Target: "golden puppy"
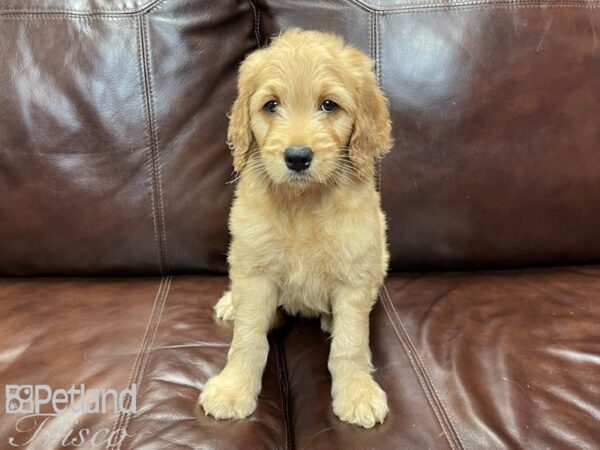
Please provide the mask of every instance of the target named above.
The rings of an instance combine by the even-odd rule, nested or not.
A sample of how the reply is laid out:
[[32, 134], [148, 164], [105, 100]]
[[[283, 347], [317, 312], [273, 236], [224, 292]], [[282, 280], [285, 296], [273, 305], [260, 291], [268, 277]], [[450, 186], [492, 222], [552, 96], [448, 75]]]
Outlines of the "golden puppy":
[[389, 150], [391, 126], [387, 101], [378, 87], [370, 59], [355, 48], [345, 45], [341, 38], [323, 33], [293, 29], [280, 36], [267, 48], [256, 51], [246, 58], [240, 69], [237, 99], [233, 105], [228, 133], [229, 144], [233, 151], [234, 167], [240, 176], [230, 218], [232, 241], [229, 254], [231, 290], [226, 292], [215, 307], [218, 318], [234, 320], [234, 331], [227, 364], [221, 373], [207, 381], [199, 400], [205, 412], [219, 419], [245, 418], [255, 410], [268, 351], [267, 333], [279, 306], [289, 314], [321, 318], [321, 326], [332, 335], [328, 367], [332, 376], [333, 411], [342, 420], [368, 428], [383, 421], [388, 411], [386, 394], [373, 379], [369, 343], [369, 315], [388, 267], [384, 218], [374, 180], [374, 165], [378, 157]]

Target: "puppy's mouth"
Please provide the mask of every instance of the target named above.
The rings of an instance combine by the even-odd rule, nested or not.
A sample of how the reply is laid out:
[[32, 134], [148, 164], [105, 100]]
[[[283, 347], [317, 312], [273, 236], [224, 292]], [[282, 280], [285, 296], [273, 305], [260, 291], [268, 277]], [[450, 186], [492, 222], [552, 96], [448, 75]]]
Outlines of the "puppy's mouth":
[[310, 183], [314, 181], [313, 177], [309, 171], [296, 172], [289, 169], [286, 177], [286, 181], [292, 184], [306, 184]]

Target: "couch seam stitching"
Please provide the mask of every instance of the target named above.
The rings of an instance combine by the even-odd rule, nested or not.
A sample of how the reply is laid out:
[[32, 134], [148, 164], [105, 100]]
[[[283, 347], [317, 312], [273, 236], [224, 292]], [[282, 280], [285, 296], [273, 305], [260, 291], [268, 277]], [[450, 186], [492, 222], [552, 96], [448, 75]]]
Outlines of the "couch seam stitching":
[[[494, 9], [513, 9], [511, 10], [530, 8], [548, 9], [555, 8], [581, 8], [589, 10], [595, 10], [600, 9], [600, 3], [585, 4], [564, 2], [548, 4], [538, 3], [511, 3], [491, 2], [487, 3], [477, 2], [475, 3], [464, 3], [452, 5], [443, 4], [419, 5], [409, 8], [393, 10], [373, 10], [366, 8], [362, 8], [363, 10], [378, 16], [433, 12], [447, 12], [452, 13], [462, 11], [484, 11]], [[126, 14], [97, 14], [49, 13], [4, 13], [0, 12], [0, 20], [43, 20], [58, 19], [81, 20], [121, 20], [146, 14], [159, 8], [159, 3], [149, 10]]]
[[260, 10], [256, 4], [253, 0], [248, 0], [251, 5], [253, 10], [254, 16], [254, 31], [257, 44], [257, 47], [260, 48], [262, 47], [262, 42], [260, 30]]
[[146, 18], [143, 16], [139, 16], [138, 21], [141, 27], [141, 38], [143, 57], [143, 68], [144, 92], [146, 107], [148, 133], [150, 137], [150, 154], [151, 172], [153, 188], [153, 203], [154, 213], [156, 217], [155, 226], [155, 233], [158, 233], [159, 259], [159, 266], [161, 274], [169, 273], [169, 266], [167, 254], [166, 229], [163, 199], [158, 129], [154, 109], [154, 91], [153, 86], [148, 34], [146, 24]]
[[[149, 327], [153, 317], [155, 313], [157, 301], [158, 298], [163, 286], [164, 278], [161, 278], [159, 285], [153, 304], [152, 309], [149, 316], [148, 323], [145, 330], [144, 334], [132, 366], [130, 372], [127, 385], [128, 387], [132, 386], [135, 375], [136, 369], [139, 365], [138, 360], [140, 359], [149, 331]], [[111, 436], [115, 436], [115, 432], [119, 429], [123, 419], [123, 413], [121, 412], [118, 416], [112, 428]], [[110, 442], [107, 443], [107, 448], [111, 448], [112, 446]]]
[[600, 4], [586, 5], [562, 2], [553, 4], [538, 4], [534, 3], [518, 4], [514, 4], [497, 2], [497, 3], [482, 4], [476, 3], [468, 3], [450, 6], [444, 5], [437, 5], [427, 6], [423, 8], [409, 8], [402, 10], [398, 10], [379, 12], [377, 14], [382, 16], [389, 15], [397, 15], [414, 13], [443, 12], [453, 13], [463, 11], [475, 11], [498, 10], [503, 9], [510, 10], [514, 10], [530, 8], [535, 9], [566, 8], [594, 10], [600, 9]]
[[149, 154], [148, 169], [148, 177], [150, 180], [150, 199], [153, 223], [156, 256], [158, 260], [158, 267], [161, 274], [163, 269], [161, 259], [160, 246], [156, 213], [155, 194], [155, 186], [154, 182], [152, 161], [153, 157], [152, 152], [148, 106], [147, 99], [144, 56], [142, 41], [141, 21], [138, 17], [135, 22], [138, 45], [139, 60], [140, 84], [144, 114], [144, 120], [146, 127], [145, 133], [146, 135], [147, 153]]
[[0, 9], [0, 15], [54, 15], [77, 16], [83, 17], [102, 16], [129, 16], [141, 14], [144, 14], [155, 9], [158, 5], [167, 1], [168, 0], [154, 0], [140, 5], [136, 8], [128, 9], [95, 9], [87, 11], [82, 11], [62, 9], [43, 9], [39, 10], [23, 9], [14, 9], [10, 8]]
[[[165, 293], [165, 286], [168, 280], [169, 279], [163, 277], [160, 281], [159, 285], [148, 320], [147, 325], [133, 364], [130, 371], [129, 380], [127, 387], [129, 388], [133, 385], [139, 374], [141, 361], [145, 352], [148, 347], [148, 339], [153, 321], [156, 316], [157, 308]], [[111, 436], [117, 438], [121, 433], [120, 429], [123, 427], [124, 416], [128, 413], [121, 412], [118, 416], [112, 428]], [[113, 449], [114, 447], [112, 440], [107, 443], [107, 449]], [[162, 315], [162, 308], [159, 314]]]
[[[380, 55], [380, 21], [378, 15], [374, 15], [375, 18], [374, 23], [374, 32], [376, 49], [375, 64], [375, 68], [378, 86], [382, 89], [382, 63]], [[378, 191], [381, 196], [382, 172], [381, 168], [382, 166], [382, 159], [380, 156], [378, 159], [378, 176], [377, 180], [378, 184]]]
[[147, 23], [144, 17], [142, 20], [144, 27], [144, 33], [146, 37], [146, 47], [147, 56], [146, 56], [148, 75], [148, 83], [150, 94], [150, 109], [152, 120], [154, 137], [155, 155], [157, 183], [158, 189], [158, 198], [160, 207], [159, 222], [161, 228], [162, 242], [161, 240], [165, 269], [168, 274], [170, 271], [168, 256], [166, 226], [164, 207], [162, 181], [162, 170], [159, 145], [160, 139], [159, 131], [157, 123], [154, 105], [155, 101], [154, 86], [152, 66], [152, 60], [150, 52], [150, 42], [147, 29]]
[[101, 17], [94, 17], [80, 16], [65, 14], [48, 14], [44, 15], [28, 14], [16, 14], [4, 15], [0, 13], [0, 20], [4, 21], [15, 20], [29, 21], [36, 20], [44, 21], [51, 20], [59, 20], [63, 19], [67, 20], [88, 21], [100, 20], [104, 21], [127, 20], [138, 17], [138, 14], [117, 16], [111, 15], [105, 15]]
[[369, 16], [369, 30], [368, 28], [369, 52], [372, 59], [373, 59], [374, 55], [373, 42], [372, 32], [373, 34], [373, 21], [374, 15], [370, 12], [368, 12]]
[[[505, 5], [511, 7], [531, 6], [548, 7], [555, 6], [547, 3], [543, 0], [480, 0], [456, 2], [452, 4], [436, 2], [410, 3], [392, 8], [378, 8], [374, 5], [368, 5], [358, 0], [348, 0], [349, 2], [366, 11], [379, 15], [395, 14], [413, 10], [442, 8], [447, 9], [452, 9], [463, 6], [472, 6]], [[569, 6], [589, 8], [596, 8], [600, 6], [600, 2], [588, 1], [574, 1], [562, 0], [555, 4]]]
[[[390, 298], [385, 283], [382, 286], [386, 296], [380, 295], [384, 309], [393, 328], [395, 333], [408, 357], [414, 372], [421, 386], [449, 444], [454, 449], [464, 449], [462, 442], [452, 423], [446, 411], [446, 408], [438, 394], [426, 368], [402, 324]], [[388, 306], [395, 313], [396, 321], [394, 321]], [[401, 328], [402, 332], [401, 334], [395, 323]], [[389, 303], [386, 307], [386, 298]]]
[[291, 426], [289, 402], [289, 381], [287, 371], [287, 363], [281, 335], [281, 331], [276, 333], [275, 340], [275, 347], [278, 377], [278, 385], [280, 396], [285, 433], [286, 433], [286, 450], [295, 450], [294, 434]]
[[419, 370], [418, 365], [414, 358], [413, 354], [408, 345], [401, 336], [390, 314], [384, 297], [383, 298], [380, 293], [382, 304], [394, 331], [409, 359], [410, 364], [425, 395], [429, 404], [432, 409], [446, 439], [452, 449], [455, 449], [452, 440], [448, 434], [448, 431], [441, 417], [441, 413], [433, 398], [432, 399], [433, 393], [427, 388], [426, 384], [423, 380], [423, 373]]
[[[137, 392], [141, 392], [142, 383], [144, 379], [145, 371], [149, 358], [149, 357], [153, 350], [154, 343], [160, 324], [169, 293], [172, 281], [172, 277], [168, 276], [165, 280], [163, 291], [159, 300], [160, 308], [156, 319], [156, 323], [153, 329], [152, 336], [148, 343], [142, 356], [143, 360], [141, 368], [138, 373], [136, 385], [137, 385]], [[137, 416], [137, 412], [133, 413], [133, 414], [129, 412], [125, 414], [125, 420], [122, 426], [125, 433], [132, 417]], [[127, 434], [124, 439], [120, 442], [118, 447], [114, 450], [120, 450], [123, 443], [128, 438]]]

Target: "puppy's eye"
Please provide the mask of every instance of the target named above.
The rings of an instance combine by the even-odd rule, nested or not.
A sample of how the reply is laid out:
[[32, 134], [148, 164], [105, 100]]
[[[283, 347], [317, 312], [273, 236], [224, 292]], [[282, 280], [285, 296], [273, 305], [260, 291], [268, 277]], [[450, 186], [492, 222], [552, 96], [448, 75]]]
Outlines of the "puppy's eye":
[[279, 105], [279, 103], [275, 100], [271, 100], [267, 102], [266, 102], [264, 106], [265, 111], [270, 114], [271, 114], [275, 113], [276, 109]]
[[330, 113], [336, 111], [338, 108], [338, 106], [334, 101], [327, 99], [321, 104], [321, 109], [326, 112]]

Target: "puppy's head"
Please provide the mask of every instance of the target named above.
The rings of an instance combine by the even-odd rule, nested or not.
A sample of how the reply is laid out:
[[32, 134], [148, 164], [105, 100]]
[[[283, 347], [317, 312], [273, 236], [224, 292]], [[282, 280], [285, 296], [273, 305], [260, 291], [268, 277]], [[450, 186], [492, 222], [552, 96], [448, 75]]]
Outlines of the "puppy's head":
[[228, 132], [228, 142], [234, 157], [234, 169], [242, 174], [246, 171], [268, 178], [272, 184], [298, 186], [347, 182], [372, 178], [375, 159], [389, 150], [391, 143], [391, 127], [388, 104], [377, 84], [371, 59], [358, 50], [344, 44], [343, 40], [336, 36], [313, 31], [305, 31], [294, 29], [282, 34], [267, 48], [256, 51], [246, 58], [241, 66], [238, 83], [238, 97], [233, 105]]

